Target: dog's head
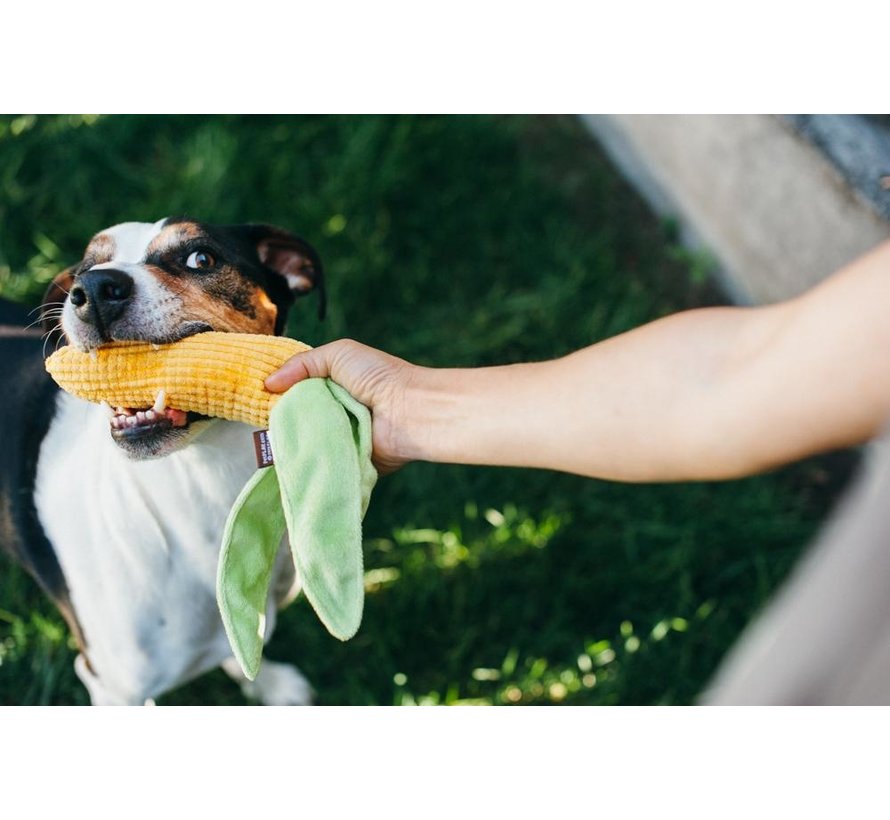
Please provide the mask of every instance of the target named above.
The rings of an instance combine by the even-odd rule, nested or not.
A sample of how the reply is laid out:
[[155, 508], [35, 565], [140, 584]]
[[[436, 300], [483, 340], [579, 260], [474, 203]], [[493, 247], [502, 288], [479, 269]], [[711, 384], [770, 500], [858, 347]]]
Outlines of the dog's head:
[[[110, 341], [139, 340], [157, 343], [171, 342], [204, 331], [281, 334], [288, 310], [296, 298], [315, 290], [319, 293], [319, 315], [325, 311], [323, 273], [318, 255], [307, 242], [281, 229], [264, 225], [214, 226], [183, 218], [167, 218], [155, 223], [123, 223], [96, 234], [87, 247], [82, 261], [57, 276], [44, 298], [44, 329], [51, 334], [62, 332], [70, 344], [89, 351]], [[164, 455], [185, 444], [200, 416], [159, 406], [155, 408], [114, 408], [109, 418], [112, 438], [134, 459]]]

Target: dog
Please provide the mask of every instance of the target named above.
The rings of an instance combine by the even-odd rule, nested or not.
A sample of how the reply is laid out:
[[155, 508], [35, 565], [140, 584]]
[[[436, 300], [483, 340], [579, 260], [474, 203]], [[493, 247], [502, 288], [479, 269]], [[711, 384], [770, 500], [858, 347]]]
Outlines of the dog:
[[[42, 307], [42, 332], [0, 327], [0, 375], [5, 393], [0, 418], [6, 444], [0, 454], [0, 543], [36, 580], [60, 610], [79, 647], [74, 667], [93, 704], [143, 704], [220, 665], [241, 687], [247, 697], [265, 704], [305, 704], [311, 702], [312, 688], [296, 667], [265, 660], [255, 681], [246, 681], [230, 650], [215, 599], [217, 562], [224, 524], [236, 496], [256, 468], [251, 426], [164, 407], [162, 396], [155, 408], [111, 408], [90, 404], [59, 391], [43, 369], [44, 353], [63, 340], [87, 352], [115, 339], [167, 343], [207, 330], [281, 335], [294, 300], [314, 291], [319, 295], [319, 316], [325, 309], [323, 270], [317, 252], [304, 240], [284, 230], [266, 225], [213, 226], [186, 218], [166, 218], [154, 223], [122, 223], [93, 236], [80, 263], [62, 272], [51, 284]], [[266, 641], [272, 634], [277, 609], [294, 599], [299, 587], [285, 542], [279, 551], [267, 613]], [[15, 308], [4, 306], [3, 318], [19, 318]]]

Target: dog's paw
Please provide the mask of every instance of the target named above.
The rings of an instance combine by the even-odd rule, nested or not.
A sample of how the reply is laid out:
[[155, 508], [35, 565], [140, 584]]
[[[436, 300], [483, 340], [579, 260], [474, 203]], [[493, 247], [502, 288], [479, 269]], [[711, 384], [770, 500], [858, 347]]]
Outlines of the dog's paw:
[[315, 696], [310, 684], [297, 668], [291, 665], [264, 660], [256, 679], [242, 687], [246, 696], [267, 705], [311, 705]]
[[312, 705], [314, 693], [310, 684], [297, 668], [288, 664], [263, 659], [258, 675], [254, 681], [246, 680], [236, 662], [233, 658], [223, 663], [224, 670], [240, 684], [242, 691], [247, 698], [268, 706], [299, 705]]

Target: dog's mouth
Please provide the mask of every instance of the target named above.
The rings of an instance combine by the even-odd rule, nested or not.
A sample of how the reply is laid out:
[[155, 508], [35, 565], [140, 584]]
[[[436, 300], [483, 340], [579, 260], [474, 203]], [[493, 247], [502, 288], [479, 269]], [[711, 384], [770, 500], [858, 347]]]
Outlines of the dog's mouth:
[[166, 455], [186, 443], [191, 425], [195, 422], [209, 420], [208, 416], [164, 406], [164, 391], [160, 391], [154, 406], [146, 408], [121, 407], [113, 408], [106, 405], [112, 439], [131, 458], [138, 459], [155, 458]]
[[[165, 391], [160, 390], [152, 407], [113, 407], [105, 405], [109, 418], [110, 432], [113, 440], [130, 458], [137, 459], [155, 458], [167, 455], [190, 441], [189, 428], [194, 422], [210, 420], [208, 416], [167, 406]], [[178, 341], [189, 336], [212, 329], [208, 324], [201, 322], [188, 322], [161, 338], [138, 339], [158, 344]]]
[[151, 438], [175, 429], [184, 430], [199, 415], [166, 406], [164, 391], [160, 391], [153, 406], [146, 408], [137, 408], [125, 407], [109, 408], [111, 435], [116, 442], [134, 442]]
[[[160, 390], [152, 407], [113, 407], [103, 403], [109, 417], [110, 432], [113, 440], [134, 458], [151, 457], [166, 454], [176, 442], [180, 442], [192, 422], [209, 419], [201, 414], [181, 410], [166, 405], [166, 393]], [[161, 337], [144, 338], [130, 337], [138, 341], [148, 341], [155, 344], [174, 342], [195, 334], [212, 329], [209, 324], [202, 322], [187, 322]]]

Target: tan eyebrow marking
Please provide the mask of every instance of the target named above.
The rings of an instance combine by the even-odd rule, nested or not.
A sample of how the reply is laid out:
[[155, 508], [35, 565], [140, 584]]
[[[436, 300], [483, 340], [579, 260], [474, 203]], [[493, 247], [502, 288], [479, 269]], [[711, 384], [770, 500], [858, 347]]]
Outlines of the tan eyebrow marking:
[[146, 256], [155, 253], [161, 253], [175, 248], [183, 244], [188, 240], [198, 238], [204, 235], [202, 230], [194, 223], [184, 222], [165, 226], [155, 238], [151, 241], [146, 249]]
[[95, 235], [88, 245], [85, 254], [85, 258], [89, 257], [96, 264], [112, 260], [116, 251], [116, 243], [110, 235], [103, 233]]

